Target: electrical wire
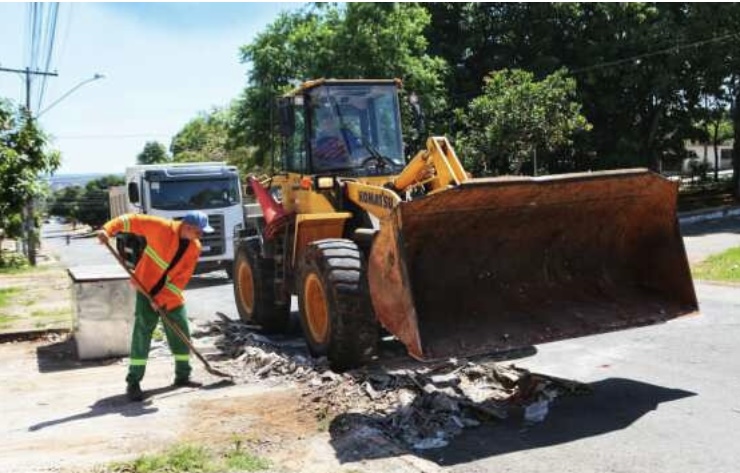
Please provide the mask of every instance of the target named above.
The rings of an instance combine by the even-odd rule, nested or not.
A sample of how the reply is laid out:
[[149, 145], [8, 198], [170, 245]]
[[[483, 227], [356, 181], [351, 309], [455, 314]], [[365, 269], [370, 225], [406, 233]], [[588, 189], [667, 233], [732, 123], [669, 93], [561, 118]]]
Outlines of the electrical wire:
[[[49, 71], [53, 54], [55, 42], [57, 22], [59, 7], [59, 3], [55, 2], [49, 6], [50, 12], [50, 16], [47, 20], [47, 39], [46, 58], [44, 71]], [[40, 89], [39, 98], [37, 104], [37, 110], [41, 110], [47, 84], [48, 76], [42, 76], [42, 81]]]
[[571, 73], [576, 74], [590, 71], [600, 69], [618, 66], [624, 64], [639, 64], [643, 59], [651, 57], [680, 51], [680, 50], [698, 47], [713, 43], [722, 42], [731, 39], [740, 39], [740, 32], [736, 32], [716, 37], [666, 48], [612, 61], [608, 61], [603, 63], [572, 70]]

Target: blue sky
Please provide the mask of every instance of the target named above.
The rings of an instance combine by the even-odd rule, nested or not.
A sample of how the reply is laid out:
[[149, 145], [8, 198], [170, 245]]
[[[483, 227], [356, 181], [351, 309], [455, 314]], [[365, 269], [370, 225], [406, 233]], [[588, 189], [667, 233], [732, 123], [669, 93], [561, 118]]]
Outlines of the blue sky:
[[[47, 78], [43, 102], [38, 109], [36, 103], [41, 84], [40, 78], [32, 82], [33, 113], [43, 110], [77, 85], [99, 73], [106, 77], [83, 85], [44, 113], [39, 119], [43, 128], [53, 136], [53, 146], [62, 152], [62, 165], [57, 174], [76, 173], [122, 173], [126, 166], [133, 164], [146, 141], [157, 140], [168, 146], [173, 135], [201, 111], [225, 105], [238, 96], [246, 83], [248, 66], [239, 62], [238, 47], [248, 43], [283, 11], [292, 11], [301, 7], [300, 3], [60, 3], [55, 45], [50, 68], [60, 76]], [[27, 31], [28, 3], [0, 3], [0, 67], [21, 69], [26, 67], [29, 38]], [[0, 95], [20, 103], [25, 102], [25, 83], [22, 75], [0, 72]]]

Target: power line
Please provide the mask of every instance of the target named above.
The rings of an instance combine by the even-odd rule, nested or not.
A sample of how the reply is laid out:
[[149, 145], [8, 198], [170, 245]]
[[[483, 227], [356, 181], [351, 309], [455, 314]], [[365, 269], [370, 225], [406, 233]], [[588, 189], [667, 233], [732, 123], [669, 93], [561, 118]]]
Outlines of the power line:
[[633, 63], [638, 63], [643, 59], [659, 55], [676, 52], [680, 50], [702, 46], [708, 44], [725, 41], [729, 39], [740, 38], [740, 33], [728, 33], [728, 34], [691, 43], [682, 44], [659, 50], [645, 53], [617, 60], [605, 62], [600, 64], [589, 66], [571, 71], [574, 74], [605, 68], [617, 66], [622, 64]]
[[132, 134], [115, 134], [81, 135], [66, 135], [54, 136], [54, 138], [59, 139], [113, 139], [144, 138], [156, 138], [169, 137], [172, 135], [168, 133], [159, 134], [145, 133], [134, 133]]
[[[55, 43], [57, 19], [59, 7], [59, 3], [54, 3], [49, 7], [51, 11], [50, 16], [47, 20], [47, 45], [46, 58], [44, 70], [49, 70], [53, 53]], [[47, 81], [47, 77], [43, 76], [37, 105], [37, 109], [40, 111], [46, 89]]]

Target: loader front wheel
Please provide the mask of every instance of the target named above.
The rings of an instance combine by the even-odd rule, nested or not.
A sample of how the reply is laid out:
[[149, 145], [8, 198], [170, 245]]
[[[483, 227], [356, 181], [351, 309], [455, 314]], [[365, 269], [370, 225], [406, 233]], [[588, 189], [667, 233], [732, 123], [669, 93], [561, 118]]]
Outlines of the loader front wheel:
[[286, 332], [289, 323], [290, 305], [276, 303], [275, 293], [273, 261], [262, 257], [260, 253], [260, 244], [258, 238], [253, 238], [245, 241], [239, 248], [234, 261], [233, 280], [234, 296], [240, 318], [243, 322], [260, 325], [265, 332], [272, 333]]
[[341, 371], [359, 366], [370, 359], [375, 353], [379, 336], [379, 327], [374, 315], [368, 294], [366, 276], [366, 265], [356, 244], [352, 240], [336, 239], [314, 241], [306, 247], [300, 262], [300, 279], [298, 294], [301, 322], [310, 352], [315, 356], [327, 356], [332, 370]]

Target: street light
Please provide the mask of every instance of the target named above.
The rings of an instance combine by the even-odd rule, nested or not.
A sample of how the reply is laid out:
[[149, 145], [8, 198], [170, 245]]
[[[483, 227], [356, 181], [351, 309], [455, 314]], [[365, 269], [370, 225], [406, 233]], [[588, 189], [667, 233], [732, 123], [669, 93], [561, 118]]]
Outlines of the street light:
[[105, 77], [103, 74], [96, 73], [94, 76], [81, 82], [68, 91], [44, 109], [37, 114], [36, 118], [40, 117], [50, 109], [56, 105], [75, 91], [81, 87], [86, 84]]

